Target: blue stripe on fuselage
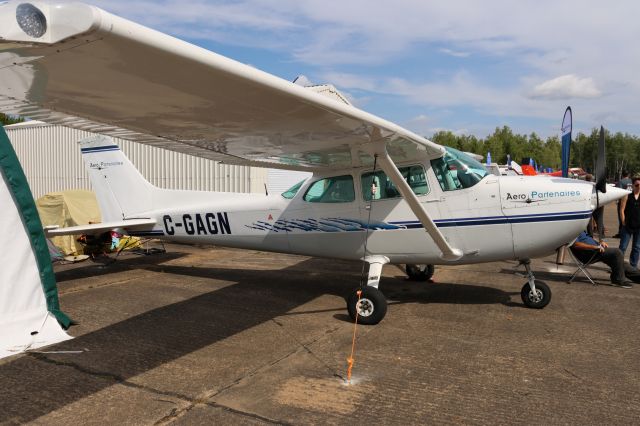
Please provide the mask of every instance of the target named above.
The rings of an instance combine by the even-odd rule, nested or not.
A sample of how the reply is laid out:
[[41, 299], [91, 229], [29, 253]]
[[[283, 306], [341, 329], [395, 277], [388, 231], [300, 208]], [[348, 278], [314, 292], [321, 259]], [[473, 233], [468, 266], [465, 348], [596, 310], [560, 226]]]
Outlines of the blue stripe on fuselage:
[[[562, 221], [586, 219], [591, 216], [591, 211], [582, 211], [580, 212], [546, 213], [542, 214], [517, 215], [507, 216], [496, 216], [468, 218], [444, 219], [434, 220], [434, 223], [439, 227], [466, 226], [494, 225], [498, 224], [517, 223], [528, 223], [552, 221]], [[389, 222], [392, 224], [405, 226], [409, 229], [414, 228], [421, 228], [422, 224], [418, 221], [399, 221], [397, 222]]]

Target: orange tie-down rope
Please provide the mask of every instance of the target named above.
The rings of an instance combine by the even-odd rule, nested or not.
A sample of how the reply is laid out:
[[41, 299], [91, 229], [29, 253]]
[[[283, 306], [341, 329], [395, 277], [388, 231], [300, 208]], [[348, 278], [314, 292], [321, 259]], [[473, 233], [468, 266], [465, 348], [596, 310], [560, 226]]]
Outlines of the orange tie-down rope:
[[358, 290], [357, 293], [358, 297], [358, 301], [356, 303], [356, 316], [354, 324], [354, 328], [352, 342], [351, 352], [350, 356], [347, 360], [348, 364], [347, 375], [347, 383], [351, 385], [351, 375], [354, 362], [355, 345], [356, 339], [356, 334], [358, 322], [358, 306], [362, 292], [362, 290]]

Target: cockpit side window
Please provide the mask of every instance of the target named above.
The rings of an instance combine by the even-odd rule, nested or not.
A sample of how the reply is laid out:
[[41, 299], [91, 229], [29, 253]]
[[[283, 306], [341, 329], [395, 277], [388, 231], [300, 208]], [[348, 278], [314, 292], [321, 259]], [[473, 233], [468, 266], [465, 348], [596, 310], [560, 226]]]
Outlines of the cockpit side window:
[[[363, 193], [363, 197], [365, 201], [384, 199], [396, 198], [401, 196], [400, 192], [392, 181], [381, 169], [380, 171], [364, 173], [361, 178]], [[400, 173], [416, 195], [423, 195], [428, 193], [429, 189], [427, 184], [425, 172], [423, 167], [419, 165], [403, 167], [399, 168]]]
[[311, 185], [303, 197], [304, 201], [315, 203], [336, 203], [353, 202], [355, 199], [355, 195], [353, 179], [352, 175], [346, 175], [322, 179], [315, 182]]
[[431, 161], [432, 168], [443, 191], [450, 191], [472, 187], [482, 180], [486, 176], [490, 174], [484, 166], [480, 163], [466, 154], [450, 147], [446, 147], [446, 152], [444, 156]]

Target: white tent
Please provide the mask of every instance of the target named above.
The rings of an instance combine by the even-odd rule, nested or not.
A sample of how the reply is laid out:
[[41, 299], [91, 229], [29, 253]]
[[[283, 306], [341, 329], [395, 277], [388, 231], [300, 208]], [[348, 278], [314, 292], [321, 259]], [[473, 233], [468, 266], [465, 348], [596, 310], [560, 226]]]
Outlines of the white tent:
[[68, 327], [72, 321], [60, 310], [56, 284], [49, 253], [42, 227], [29, 187], [19, 162], [3, 128], [0, 125], [0, 207], [0, 234], [3, 239], [0, 250], [0, 358], [8, 356], [30, 349], [52, 344], [72, 338], [64, 332], [63, 327]]

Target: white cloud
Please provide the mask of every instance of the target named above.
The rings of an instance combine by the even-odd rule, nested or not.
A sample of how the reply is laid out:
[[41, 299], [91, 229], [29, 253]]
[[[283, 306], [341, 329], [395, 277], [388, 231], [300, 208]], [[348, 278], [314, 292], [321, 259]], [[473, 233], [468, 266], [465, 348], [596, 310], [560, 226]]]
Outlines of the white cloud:
[[144, 1], [136, 0], [129, 1], [117, 0], [93, 0], [95, 4], [117, 14], [147, 25], [159, 27], [170, 26], [192, 30], [197, 29], [197, 25], [204, 30], [210, 30], [225, 27], [233, 31], [243, 28], [277, 30], [303, 28], [300, 24], [267, 5], [261, 5], [257, 2], [247, 1], [229, 2], [197, 0], [182, 1], [178, 0]]
[[597, 88], [595, 83], [592, 78], [581, 78], [573, 74], [567, 74], [544, 82], [534, 87], [530, 95], [531, 98], [558, 99], [585, 98], [596, 98], [601, 96], [602, 92]]
[[382, 83], [376, 78], [347, 73], [329, 72], [322, 74], [322, 76], [327, 83], [335, 84], [335, 86], [344, 88], [362, 90], [373, 92], [383, 92], [385, 91], [378, 86]]
[[471, 55], [469, 52], [457, 51], [451, 49], [445, 48], [440, 48], [439, 51], [446, 54], [454, 57], [465, 58], [470, 56]]
[[424, 123], [429, 121], [429, 117], [428, 116], [424, 114], [421, 114], [409, 120], [411, 122], [420, 123]]
[[431, 128], [429, 129], [432, 135], [439, 132], [450, 132], [454, 134], [459, 136], [468, 134], [468, 129], [452, 129], [441, 127], [434, 127], [436, 128]]
[[429, 137], [441, 131], [450, 132], [457, 136], [469, 134], [469, 130], [465, 128], [458, 128], [456, 129], [444, 127], [434, 127], [433, 124], [438, 119], [424, 114], [419, 114], [401, 125], [417, 134]]
[[475, 78], [468, 72], [461, 71], [446, 79], [425, 83], [411, 81], [395, 77], [385, 77], [381, 78], [363, 77], [346, 73], [329, 73], [322, 75], [337, 86], [355, 90], [362, 90], [385, 95], [391, 95], [403, 97], [412, 104], [422, 106], [438, 107], [465, 106], [482, 108], [495, 107], [506, 104], [513, 104], [517, 95], [517, 91], [488, 86]]
[[[640, 113], [636, 106], [640, 93], [640, 80], [635, 76], [640, 66], [640, 27], [636, 21], [640, 13], [640, 1], [620, 0], [612, 4], [598, 0], [547, 0], [520, 2], [505, 0], [432, 0], [398, 0], [394, 1], [344, 0], [338, 9], [327, 6], [326, 0], [158, 0], [93, 0], [108, 10], [157, 29], [194, 40], [211, 40], [228, 45], [275, 51], [287, 60], [303, 67], [305, 73], [320, 83], [323, 76], [340, 89], [354, 89], [362, 100], [375, 95], [393, 95], [405, 100], [408, 105], [435, 108], [460, 108], [446, 120], [461, 115], [461, 107], [492, 116], [521, 117], [539, 120], [530, 129], [539, 127], [540, 118], [555, 122], [568, 101], [586, 128], [605, 118], [610, 121], [638, 128]], [[458, 123], [440, 121], [432, 115], [432, 127], [458, 128]], [[474, 130], [480, 126], [467, 120], [462, 126]], [[403, 70], [426, 68], [422, 75]], [[415, 117], [415, 108], [408, 108], [407, 117]], [[252, 61], [258, 68], [265, 68], [259, 61]], [[384, 110], [373, 111], [382, 116], [388, 115]]]

